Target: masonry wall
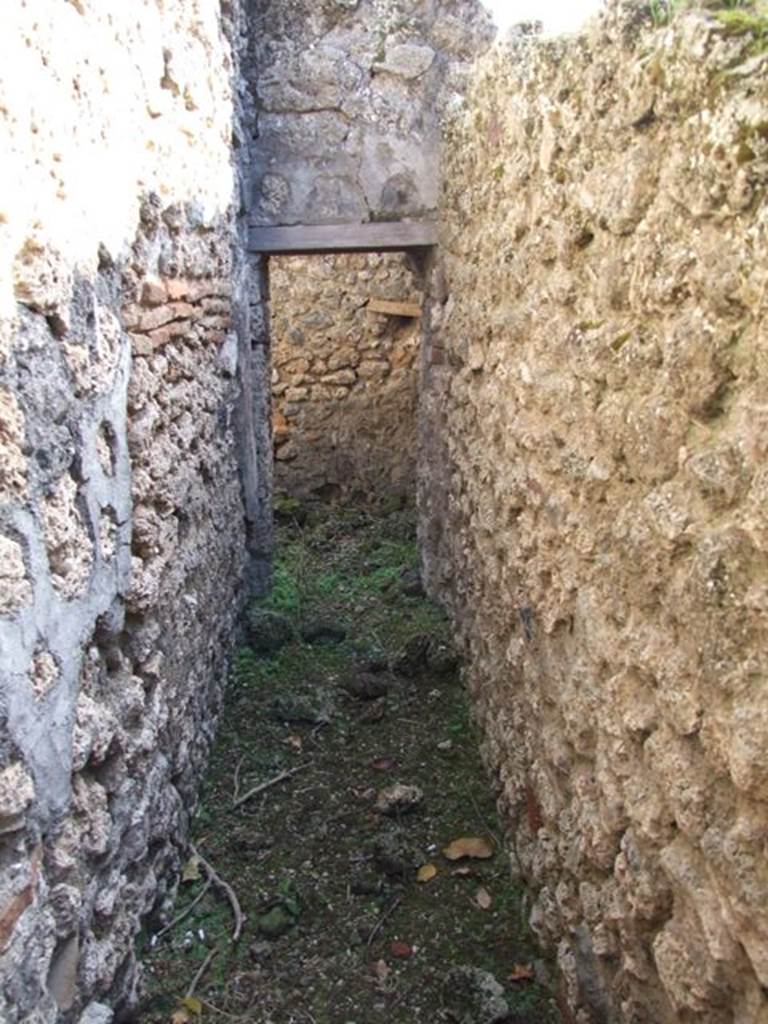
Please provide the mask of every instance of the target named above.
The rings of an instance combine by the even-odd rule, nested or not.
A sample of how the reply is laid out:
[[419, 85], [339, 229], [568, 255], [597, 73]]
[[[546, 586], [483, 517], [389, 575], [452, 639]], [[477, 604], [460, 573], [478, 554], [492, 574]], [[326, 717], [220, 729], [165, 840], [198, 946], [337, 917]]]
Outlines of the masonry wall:
[[0, 119], [3, 147], [0, 231], [0, 657], [2, 672], [0, 763], [0, 1017], [4, 1022], [105, 1024], [132, 993], [136, 978], [133, 945], [141, 917], [161, 904], [177, 858], [174, 842], [183, 835], [212, 733], [246, 562], [235, 421], [240, 393], [236, 321], [244, 326], [243, 269], [234, 253], [233, 54], [224, 29], [239, 48], [241, 24], [223, 23], [216, 0], [154, 0], [142, 6], [34, 0], [3, 11]]
[[484, 59], [466, 106], [449, 125], [443, 195], [442, 258], [433, 279], [432, 346], [425, 356], [421, 476], [422, 537], [430, 589], [448, 603], [468, 657], [468, 680], [485, 733], [485, 756], [496, 774], [516, 872], [531, 885], [533, 930], [556, 956], [564, 1017], [578, 1021], [752, 1023], [768, 1019], [768, 861], [766, 631], [768, 624], [766, 270], [768, 152], [765, 60], [748, 35], [730, 34], [716, 18], [692, 14], [654, 31], [632, 7], [609, 15], [583, 39], [516, 42]]
[[417, 377], [423, 293], [413, 262], [401, 254], [359, 255], [271, 258], [270, 265], [273, 418], [276, 489], [293, 497], [355, 498], [373, 502], [415, 495]]
[[253, 155], [250, 217], [255, 225], [329, 224], [436, 217], [440, 174], [440, 116], [463, 92], [471, 62], [489, 43], [494, 33], [488, 13], [477, 0], [442, 0], [432, 3], [408, 0], [250, 0], [255, 69], [251, 79], [257, 104], [259, 144]]

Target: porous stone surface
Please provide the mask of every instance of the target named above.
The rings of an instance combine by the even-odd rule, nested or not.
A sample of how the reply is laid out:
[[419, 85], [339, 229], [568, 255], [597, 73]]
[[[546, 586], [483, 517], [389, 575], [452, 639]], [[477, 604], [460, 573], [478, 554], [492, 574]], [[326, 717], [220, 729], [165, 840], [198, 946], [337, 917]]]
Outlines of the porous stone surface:
[[494, 32], [488, 13], [478, 0], [445, 0], [427, 5], [420, 0], [361, 0], [357, 3], [307, 0], [266, 0], [252, 5], [254, 71], [251, 77], [257, 105], [259, 137], [252, 164], [251, 217], [256, 225], [354, 223], [435, 215], [438, 193], [440, 149], [440, 117], [465, 86], [470, 61], [490, 44]]
[[432, 343], [425, 356], [420, 499], [427, 582], [450, 607], [468, 657], [468, 679], [485, 732], [485, 755], [497, 776], [516, 869], [532, 887], [534, 932], [557, 959], [565, 1019], [580, 1021], [755, 1023], [767, 1019], [768, 873], [766, 869], [768, 704], [768, 535], [766, 531], [768, 388], [765, 335], [768, 274], [764, 254], [768, 231], [765, 55], [754, 56], [750, 36], [729, 34], [715, 17], [689, 13], [654, 31], [639, 8], [616, 6], [586, 36], [564, 40], [519, 40], [484, 59], [467, 104], [449, 125], [443, 198], [442, 255], [433, 278]]
[[0, 118], [4, 184], [0, 198], [0, 947], [0, 1019], [6, 1024], [109, 1024], [113, 1009], [130, 1002], [137, 978], [133, 945], [142, 917], [166, 894], [214, 727], [227, 651], [231, 648], [246, 562], [243, 500], [234, 427], [240, 396], [238, 371], [245, 297], [232, 198], [237, 180], [230, 147], [236, 108], [231, 82], [240, 41], [236, 7], [225, 24], [215, 0], [152, 0], [139, 6], [73, 2], [13, 4], [3, 15]]
[[404, 256], [392, 254], [272, 258], [270, 264], [272, 336], [272, 382], [276, 488], [292, 496], [355, 497], [373, 501], [415, 494], [417, 371], [421, 318], [372, 312], [371, 306], [377, 299], [420, 306], [423, 298], [419, 280]]

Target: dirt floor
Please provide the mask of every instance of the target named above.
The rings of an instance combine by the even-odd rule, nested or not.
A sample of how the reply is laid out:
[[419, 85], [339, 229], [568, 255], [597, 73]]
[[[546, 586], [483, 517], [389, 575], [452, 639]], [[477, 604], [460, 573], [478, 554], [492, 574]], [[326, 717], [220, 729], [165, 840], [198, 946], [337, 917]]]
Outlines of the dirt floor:
[[[520, 891], [511, 879], [493, 804], [443, 615], [426, 598], [420, 585], [412, 513], [402, 509], [378, 518], [359, 510], [286, 506], [282, 511], [274, 589], [270, 599], [250, 610], [250, 645], [239, 650], [175, 908], [169, 908], [164, 935], [157, 924], [142, 937], [148, 991], [138, 1019], [146, 1024], [241, 1021], [262, 1024], [519, 1024], [557, 1020], [549, 992], [538, 983], [547, 973], [526, 932]], [[238, 941], [230, 941], [237, 922], [222, 881], [230, 885], [244, 917]]]

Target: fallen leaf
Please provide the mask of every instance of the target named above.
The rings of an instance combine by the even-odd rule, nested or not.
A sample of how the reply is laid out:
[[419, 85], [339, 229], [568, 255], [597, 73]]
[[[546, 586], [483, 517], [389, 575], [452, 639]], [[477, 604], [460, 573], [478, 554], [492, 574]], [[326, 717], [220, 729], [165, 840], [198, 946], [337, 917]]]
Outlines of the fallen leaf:
[[453, 869], [451, 873], [453, 876], [466, 877], [473, 877], [475, 873], [471, 867], [465, 866], [460, 866]]
[[383, 757], [376, 760], [372, 763], [372, 767], [376, 770], [381, 771], [389, 771], [394, 765], [394, 761], [388, 757]]
[[486, 910], [490, 909], [492, 902], [492, 898], [488, 890], [483, 887], [480, 887], [475, 896], [475, 904], [481, 909]]
[[303, 749], [303, 741], [301, 736], [297, 735], [289, 735], [285, 741], [285, 743], [289, 745], [294, 752], [301, 753]]
[[198, 1016], [202, 1014], [203, 1006], [201, 1001], [196, 996], [187, 996], [182, 1000], [182, 1004], [185, 1009], [194, 1015]]
[[442, 853], [447, 859], [452, 861], [464, 858], [487, 859], [494, 856], [494, 850], [485, 838], [469, 837], [464, 837], [453, 841], [443, 849]]
[[199, 857], [193, 855], [186, 863], [183, 868], [181, 878], [182, 882], [189, 882], [199, 880], [201, 876], [200, 871], [200, 862]]
[[528, 964], [515, 964], [507, 979], [511, 982], [524, 982], [533, 980], [534, 976], [534, 971], [532, 965]]
[[413, 953], [413, 948], [409, 943], [399, 940], [395, 940], [390, 945], [390, 951], [395, 958], [406, 959], [411, 957]]
[[436, 877], [438, 870], [434, 864], [427, 863], [420, 867], [417, 873], [417, 881], [421, 883], [427, 883]]

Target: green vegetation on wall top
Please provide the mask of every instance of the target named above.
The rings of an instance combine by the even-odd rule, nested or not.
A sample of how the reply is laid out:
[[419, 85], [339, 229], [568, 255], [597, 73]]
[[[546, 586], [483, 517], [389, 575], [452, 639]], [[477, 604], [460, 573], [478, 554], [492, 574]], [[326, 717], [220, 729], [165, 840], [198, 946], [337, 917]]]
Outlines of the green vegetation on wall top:
[[655, 25], [665, 25], [680, 12], [700, 9], [710, 11], [722, 23], [736, 32], [756, 31], [763, 35], [768, 25], [768, 4], [763, 0], [719, 0], [709, 3], [704, 0], [650, 0], [649, 7], [652, 20]]

